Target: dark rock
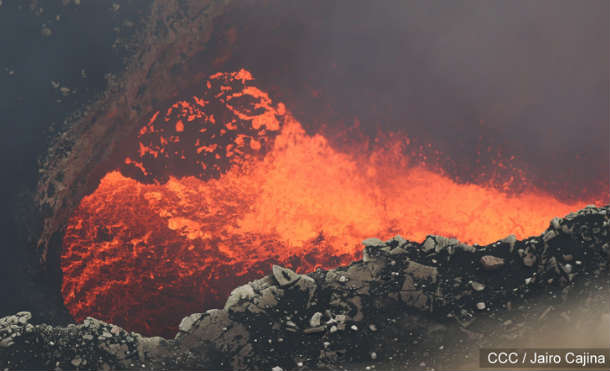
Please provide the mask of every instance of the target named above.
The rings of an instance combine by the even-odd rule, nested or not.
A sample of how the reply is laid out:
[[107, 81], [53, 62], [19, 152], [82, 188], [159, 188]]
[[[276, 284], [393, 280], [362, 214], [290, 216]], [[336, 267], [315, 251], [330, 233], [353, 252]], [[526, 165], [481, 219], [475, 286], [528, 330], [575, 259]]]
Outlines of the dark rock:
[[490, 271], [495, 270], [503, 266], [504, 266], [504, 259], [494, 256], [490, 255], [486, 255], [482, 257], [481, 257], [480, 261], [482, 265], [485, 270]]
[[287, 286], [292, 284], [296, 282], [296, 281], [300, 279], [300, 275], [289, 269], [285, 268], [275, 265], [272, 266], [273, 275], [281, 287]]
[[[395, 330], [402, 336], [410, 336], [409, 344], [415, 345], [427, 338], [459, 333], [476, 342], [486, 336], [476, 326], [491, 315], [505, 333], [510, 326], [522, 331], [513, 321], [501, 318], [506, 312], [525, 310], [524, 301], [537, 295], [564, 296], [577, 284], [589, 285], [597, 277], [608, 280], [608, 208], [588, 208], [551, 222], [544, 234], [519, 241], [510, 236], [489, 246], [470, 246], [440, 236], [428, 236], [422, 245], [396, 238], [385, 242], [367, 240], [365, 248], [367, 258], [332, 270], [303, 275], [286, 268], [272, 266], [273, 274], [236, 288], [230, 295], [223, 309], [192, 314], [181, 320], [176, 338], [145, 337], [89, 317], [82, 324], [59, 327], [31, 324], [28, 311], [0, 319], [0, 368], [34, 369], [77, 368], [113, 369], [271, 369], [275, 367], [287, 370], [295, 367], [328, 368], [339, 362], [379, 359], [386, 345], [382, 339], [396, 339]], [[535, 315], [541, 322], [552, 314], [547, 308]], [[505, 334], [507, 339], [518, 338], [518, 333]], [[560, 302], [552, 307], [561, 312]]]

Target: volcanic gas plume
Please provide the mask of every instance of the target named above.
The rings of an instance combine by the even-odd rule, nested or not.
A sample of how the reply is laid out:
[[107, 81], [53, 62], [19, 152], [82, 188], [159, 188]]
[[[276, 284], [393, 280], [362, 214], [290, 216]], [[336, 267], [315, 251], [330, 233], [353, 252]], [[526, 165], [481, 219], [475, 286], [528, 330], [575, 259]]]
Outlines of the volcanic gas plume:
[[[62, 291], [66, 306], [77, 321], [90, 315], [148, 335], [173, 336], [182, 316], [222, 305], [231, 288], [269, 272], [272, 262], [303, 272], [345, 264], [360, 255], [360, 241], [368, 237], [389, 238], [396, 234], [418, 242], [430, 234], [446, 235], [468, 243], [489, 243], [514, 232], [519, 239], [542, 232], [551, 218], [579, 209], [588, 202], [562, 203], [543, 191], [532, 188], [518, 194], [505, 192], [514, 179], [506, 179], [504, 190], [492, 176], [487, 184], [459, 184], [423, 159], [407, 136], [397, 133], [372, 146], [335, 148], [323, 134], [308, 135], [281, 102], [273, 102], [269, 95], [255, 87], [250, 73], [244, 70], [233, 73], [217, 73], [203, 83], [203, 93], [155, 113], [139, 132], [134, 146], [117, 169], [104, 175], [95, 191], [84, 198], [69, 220], [65, 235], [61, 264], [63, 272]], [[523, 173], [513, 168], [514, 177], [523, 177]]]

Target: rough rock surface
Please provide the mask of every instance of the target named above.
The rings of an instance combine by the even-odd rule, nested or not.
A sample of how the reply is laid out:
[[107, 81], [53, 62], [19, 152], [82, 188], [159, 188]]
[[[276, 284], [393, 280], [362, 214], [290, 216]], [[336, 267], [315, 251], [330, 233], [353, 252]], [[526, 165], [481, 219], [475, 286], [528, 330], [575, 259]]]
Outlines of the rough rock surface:
[[231, 0], [154, 0], [151, 5], [146, 26], [132, 42], [135, 52], [126, 63], [125, 71], [119, 76], [109, 76], [107, 90], [99, 99], [82, 110], [50, 145], [48, 155], [40, 162], [39, 181], [34, 200], [42, 223], [37, 242], [42, 263], [46, 263], [53, 235], [64, 226], [69, 216], [83, 196], [95, 189], [102, 175], [113, 168], [116, 160], [114, 152], [154, 111], [159, 102], [176, 95], [176, 92], [192, 85], [192, 81], [202, 77], [197, 72], [188, 71], [187, 61], [206, 47], [214, 29], [213, 20], [223, 14]]
[[[608, 240], [610, 207], [588, 207], [561, 219], [554, 219], [543, 234], [520, 241], [511, 236], [487, 246], [470, 246], [439, 236], [430, 236], [421, 244], [404, 240], [400, 235], [382, 243], [373, 239], [366, 240], [362, 259], [347, 266], [300, 275], [286, 268], [274, 266], [270, 275], [236, 288], [229, 297], [224, 308], [193, 314], [184, 318], [174, 339], [146, 338], [92, 318], [81, 324], [62, 327], [29, 324], [31, 314], [24, 312], [0, 319], [0, 369], [178, 369], [277, 369], [330, 368], [340, 363], [382, 360], [390, 346], [387, 342], [399, 336], [412, 337], [415, 345], [421, 338], [430, 338], [454, 328], [474, 339], [484, 335], [473, 331], [470, 325], [477, 320], [501, 319], [504, 313], [532, 298], [550, 296], [560, 301], [583, 283], [608, 282]], [[541, 320], [547, 315], [548, 310], [539, 315]], [[397, 328], [403, 329], [400, 335], [395, 334]], [[509, 326], [511, 321], [505, 320], [502, 325]]]

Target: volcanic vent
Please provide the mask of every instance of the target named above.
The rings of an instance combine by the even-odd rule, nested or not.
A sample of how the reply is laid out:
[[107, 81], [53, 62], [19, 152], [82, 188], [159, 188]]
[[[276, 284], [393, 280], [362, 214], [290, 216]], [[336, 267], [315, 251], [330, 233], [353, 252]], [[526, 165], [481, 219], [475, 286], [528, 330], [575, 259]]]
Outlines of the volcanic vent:
[[322, 132], [308, 135], [283, 102], [273, 101], [247, 70], [214, 74], [202, 82], [202, 92], [154, 113], [140, 129], [119, 166], [102, 177], [96, 191], [84, 197], [69, 219], [63, 241], [61, 268], [63, 272], [62, 293], [67, 307], [78, 322], [90, 315], [148, 335], [174, 336], [179, 320], [187, 314], [221, 306], [232, 288], [268, 273], [272, 264], [280, 264], [301, 273], [348, 263], [360, 255], [360, 241], [370, 236], [391, 237], [398, 233], [412, 240], [423, 240], [428, 233], [455, 237], [467, 243], [490, 243], [513, 232], [521, 239], [544, 230], [551, 218], [581, 208], [586, 202], [563, 203], [533, 185], [518, 193], [512, 192], [515, 179], [527, 185], [526, 176], [507, 162], [498, 162], [499, 167], [508, 167], [512, 176], [502, 180], [490, 173], [485, 184], [457, 183], [432, 159], [443, 155], [415, 144], [405, 133], [387, 133], [377, 140], [343, 148]]

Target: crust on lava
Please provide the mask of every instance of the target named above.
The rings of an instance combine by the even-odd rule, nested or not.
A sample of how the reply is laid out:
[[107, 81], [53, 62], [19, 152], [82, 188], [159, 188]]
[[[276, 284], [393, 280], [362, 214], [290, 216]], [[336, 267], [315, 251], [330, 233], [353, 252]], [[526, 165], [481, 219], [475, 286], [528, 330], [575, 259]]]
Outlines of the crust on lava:
[[[561, 309], [571, 300], [582, 308], [596, 302], [602, 310], [588, 312], [586, 317], [593, 328], [610, 320], [607, 310], [610, 286], [608, 241], [610, 205], [601, 208], [590, 206], [561, 218], [553, 218], [545, 233], [519, 241], [513, 235], [486, 246], [470, 246], [442, 236], [429, 236], [421, 243], [412, 242], [397, 236], [387, 242], [372, 238], [365, 240], [362, 260], [334, 269], [298, 274], [286, 268], [274, 266], [270, 275], [238, 287], [232, 292], [223, 308], [193, 314], [184, 318], [174, 339], [148, 338], [92, 318], [66, 327], [30, 324], [31, 313], [23, 312], [0, 319], [0, 368], [17, 369], [178, 369], [332, 369], [355, 362], [368, 364], [400, 358], [400, 366], [431, 363], [430, 349], [441, 349], [461, 343], [469, 349], [489, 348], [495, 338], [505, 338], [513, 348], [521, 346], [524, 339], [539, 334], [541, 323], [561, 312], [563, 322], [571, 320]], [[464, 361], [464, 349], [452, 352], [456, 359], [448, 358], [444, 362]], [[543, 304], [536, 304], [536, 299], [544, 299]]]
[[70, 214], [84, 196], [95, 189], [101, 177], [116, 165], [122, 143], [133, 135], [134, 131], [150, 116], [155, 106], [175, 97], [183, 87], [191, 86], [200, 76], [196, 73], [185, 73], [186, 65], [193, 55], [204, 50], [213, 31], [213, 20], [224, 12], [231, 0], [157, 0], [152, 4], [149, 19], [132, 44], [137, 50], [127, 63], [124, 73], [109, 79], [107, 90], [98, 100], [82, 110], [77, 119], [67, 123], [67, 127], [54, 140], [47, 155], [39, 164], [39, 179], [34, 202], [40, 213], [41, 223], [37, 244], [42, 263], [45, 263], [52, 237], [64, 227]]

